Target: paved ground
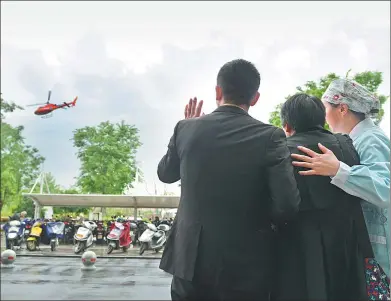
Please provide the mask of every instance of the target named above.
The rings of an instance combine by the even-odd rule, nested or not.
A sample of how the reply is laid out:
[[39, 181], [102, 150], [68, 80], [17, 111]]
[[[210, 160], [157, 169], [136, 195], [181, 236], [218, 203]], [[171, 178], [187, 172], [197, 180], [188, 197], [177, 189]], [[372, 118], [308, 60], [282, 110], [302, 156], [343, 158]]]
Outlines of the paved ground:
[[98, 258], [95, 271], [81, 271], [81, 258], [28, 257], [20, 256], [16, 258], [15, 267], [11, 269], [1, 268], [1, 300], [170, 300], [170, 288], [171, 276], [158, 269], [159, 259], [136, 259], [114, 258]]

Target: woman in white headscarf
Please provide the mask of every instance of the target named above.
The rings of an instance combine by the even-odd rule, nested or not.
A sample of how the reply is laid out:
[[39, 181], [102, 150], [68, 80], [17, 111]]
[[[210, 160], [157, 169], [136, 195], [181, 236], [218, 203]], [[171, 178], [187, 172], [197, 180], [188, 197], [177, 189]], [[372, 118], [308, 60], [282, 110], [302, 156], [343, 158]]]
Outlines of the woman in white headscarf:
[[366, 89], [357, 83], [347, 79], [339, 79], [332, 82], [323, 96], [322, 100], [326, 108], [326, 120], [333, 132], [349, 134], [360, 157], [360, 165], [349, 166], [338, 160], [334, 154], [320, 143], [319, 148], [324, 154], [318, 154], [304, 147], [298, 148], [308, 156], [292, 155], [293, 158], [300, 161], [293, 161], [294, 165], [310, 169], [299, 173], [306, 176], [313, 175], [330, 176], [333, 184], [350, 194], [367, 201], [362, 203], [362, 207], [375, 256], [377, 260], [388, 276], [390, 275], [390, 227], [388, 216], [390, 201], [390, 140], [385, 134], [371, 119], [371, 115], [379, 112], [380, 104], [377, 98]]

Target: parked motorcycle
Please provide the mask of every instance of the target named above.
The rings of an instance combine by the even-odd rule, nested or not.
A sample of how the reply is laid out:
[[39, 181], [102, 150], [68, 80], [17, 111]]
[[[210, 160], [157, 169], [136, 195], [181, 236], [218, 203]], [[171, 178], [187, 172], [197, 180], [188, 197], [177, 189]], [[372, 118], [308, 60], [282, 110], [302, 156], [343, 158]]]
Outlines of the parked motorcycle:
[[95, 229], [96, 243], [101, 245], [105, 244], [105, 235], [106, 231], [104, 227], [103, 221], [97, 221], [97, 228]]
[[24, 240], [24, 236], [25, 226], [24, 222], [21, 222], [17, 220], [11, 220], [10, 222], [6, 224], [3, 228], [6, 234], [6, 237], [8, 241], [8, 245], [7, 247], [12, 250], [16, 247], [21, 248], [21, 245]]
[[133, 245], [139, 244], [140, 246], [141, 244], [139, 240], [139, 239], [145, 230], [148, 229], [147, 225], [148, 224], [141, 220], [136, 223], [137, 227], [134, 231], [133, 233], [134, 233]]
[[38, 248], [40, 244], [50, 245], [51, 251], [55, 251], [59, 244], [59, 239], [63, 238], [64, 226], [65, 226], [63, 222], [48, 222], [36, 221], [31, 229], [31, 231], [26, 243], [27, 249], [30, 251], [34, 251]]
[[93, 245], [93, 232], [97, 226], [95, 222], [89, 221], [84, 221], [78, 228], [76, 233], [74, 236], [75, 243], [74, 246], [74, 254], [78, 254], [85, 250]]
[[74, 222], [72, 221], [65, 221], [64, 224], [64, 243], [67, 244], [73, 243], [74, 238], [75, 230]]
[[34, 220], [27, 218], [23, 221], [25, 225], [24, 240], [26, 241], [30, 234], [32, 226], [33, 226], [34, 222]]
[[121, 248], [122, 248], [123, 252], [126, 252], [129, 248], [132, 241], [130, 235], [130, 223], [131, 222], [127, 221], [118, 220], [113, 224], [110, 232], [107, 237], [107, 244], [108, 242], [107, 250], [107, 254], [110, 254], [113, 250], [117, 250]]
[[157, 228], [153, 223], [148, 223], [147, 226], [148, 227], [139, 238], [139, 240], [141, 244], [139, 254], [142, 255], [146, 251], [144, 250], [150, 249], [154, 250], [156, 253], [160, 251], [164, 246], [167, 240], [167, 234], [170, 229], [169, 225], [164, 224], [160, 224]]
[[135, 222], [131, 221], [130, 222], [130, 234], [133, 246], [134, 245], [136, 244], [136, 240], [137, 224]]

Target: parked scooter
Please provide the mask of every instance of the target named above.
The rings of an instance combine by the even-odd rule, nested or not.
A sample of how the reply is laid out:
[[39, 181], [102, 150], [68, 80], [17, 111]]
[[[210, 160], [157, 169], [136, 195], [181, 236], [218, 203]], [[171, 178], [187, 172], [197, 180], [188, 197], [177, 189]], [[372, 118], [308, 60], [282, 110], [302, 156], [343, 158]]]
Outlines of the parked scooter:
[[24, 236], [25, 226], [24, 222], [21, 222], [17, 220], [11, 220], [10, 222], [5, 225], [4, 226], [4, 230], [6, 234], [6, 237], [8, 241], [7, 248], [13, 250], [16, 246], [19, 250], [21, 247], [21, 245], [24, 240]]
[[27, 240], [26, 244], [28, 251], [34, 251], [38, 248], [41, 243], [46, 245], [50, 245], [51, 251], [55, 251], [59, 244], [59, 239], [62, 239], [65, 225], [63, 222], [48, 222], [36, 221], [31, 229], [31, 233]]
[[65, 244], [69, 244], [72, 243], [73, 245], [75, 230], [74, 223], [71, 219], [70, 221], [65, 221], [64, 224], [65, 225], [64, 230], [64, 242]]
[[148, 227], [139, 238], [139, 240], [141, 244], [139, 254], [142, 255], [146, 251], [144, 250], [150, 249], [154, 250], [156, 253], [160, 251], [164, 246], [166, 242], [167, 238], [167, 234], [170, 229], [169, 225], [163, 224], [162, 224], [157, 227], [152, 223], [148, 223], [147, 226]]
[[106, 231], [103, 224], [103, 221], [97, 221], [97, 228], [95, 229], [95, 233], [94, 233], [96, 237], [96, 244], [100, 244], [101, 245], [105, 244], [105, 233]]
[[75, 242], [74, 247], [74, 254], [78, 254], [85, 250], [93, 245], [93, 232], [97, 226], [95, 222], [89, 221], [85, 221], [78, 227], [77, 232], [74, 237]]
[[34, 220], [27, 218], [23, 221], [25, 225], [24, 240], [26, 241], [30, 234], [32, 226], [33, 226], [34, 222]]
[[136, 241], [137, 225], [135, 222], [131, 221], [130, 222], [130, 234], [133, 246], [134, 245], [135, 245], [137, 241]]
[[141, 220], [142, 221], [137, 221], [136, 226], [137, 224], [137, 228], [134, 231], [134, 239], [132, 239], [134, 245], [138, 244], [141, 245], [141, 241], [140, 243], [139, 239], [145, 230], [148, 229], [147, 225], [148, 224], [143, 221]]
[[129, 248], [132, 241], [130, 235], [130, 222], [128, 221], [123, 221], [123, 219], [118, 219], [112, 226], [111, 230], [107, 237], [107, 241], [108, 245], [107, 250], [107, 254], [110, 254], [113, 250], [117, 250], [121, 248], [122, 248], [123, 252], [126, 252]]

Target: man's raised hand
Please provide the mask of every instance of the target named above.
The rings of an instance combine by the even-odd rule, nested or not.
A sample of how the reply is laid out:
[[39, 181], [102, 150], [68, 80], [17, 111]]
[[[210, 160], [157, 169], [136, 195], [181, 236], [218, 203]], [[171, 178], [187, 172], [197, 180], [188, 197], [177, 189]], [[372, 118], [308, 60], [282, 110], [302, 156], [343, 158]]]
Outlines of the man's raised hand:
[[[185, 117], [185, 119], [197, 118], [201, 116], [201, 113], [203, 104], [203, 100], [200, 100], [197, 105], [197, 98], [195, 97], [190, 99], [188, 104], [186, 105], [184, 113]], [[202, 115], [205, 115], [203, 112]]]

